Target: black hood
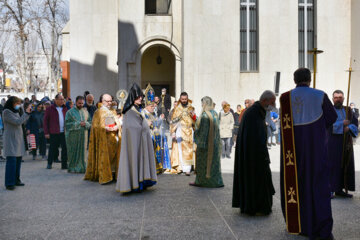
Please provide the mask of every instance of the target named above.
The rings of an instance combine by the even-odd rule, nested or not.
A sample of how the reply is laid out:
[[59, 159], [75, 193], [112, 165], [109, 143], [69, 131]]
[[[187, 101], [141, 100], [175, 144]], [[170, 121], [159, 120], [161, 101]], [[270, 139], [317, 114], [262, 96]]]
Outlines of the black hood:
[[128, 95], [128, 96], [124, 105], [124, 107], [122, 113], [124, 114], [134, 105], [134, 101], [139, 97], [144, 95], [140, 87], [135, 83], [134, 83], [130, 89]]

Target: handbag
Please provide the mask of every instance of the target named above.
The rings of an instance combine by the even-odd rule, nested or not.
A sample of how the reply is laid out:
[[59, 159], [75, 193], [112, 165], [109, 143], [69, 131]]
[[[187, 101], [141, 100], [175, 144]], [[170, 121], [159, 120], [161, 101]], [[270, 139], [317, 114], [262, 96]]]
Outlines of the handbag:
[[34, 134], [29, 134], [27, 137], [28, 149], [31, 150], [36, 149], [36, 139]]

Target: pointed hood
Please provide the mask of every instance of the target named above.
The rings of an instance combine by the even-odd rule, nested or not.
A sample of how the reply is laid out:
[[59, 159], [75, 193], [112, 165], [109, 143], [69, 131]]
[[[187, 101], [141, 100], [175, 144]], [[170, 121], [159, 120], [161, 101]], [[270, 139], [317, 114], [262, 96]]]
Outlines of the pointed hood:
[[144, 95], [140, 87], [135, 83], [134, 83], [130, 89], [122, 112], [124, 114], [134, 105], [134, 101], [139, 97], [141, 96], [144, 97]]

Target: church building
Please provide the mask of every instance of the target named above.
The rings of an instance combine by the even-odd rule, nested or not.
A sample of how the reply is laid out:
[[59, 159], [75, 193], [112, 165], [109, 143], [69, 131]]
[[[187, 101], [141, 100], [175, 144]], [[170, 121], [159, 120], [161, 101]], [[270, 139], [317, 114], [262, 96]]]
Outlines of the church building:
[[350, 100], [360, 105], [360, 20], [360, 0], [90, 0], [70, 0], [70, 20], [63, 34], [63, 61], [68, 63], [68, 94], [74, 97], [88, 90], [95, 95], [96, 101], [102, 93], [114, 94], [120, 89], [128, 90], [133, 82], [138, 83], [144, 90], [149, 82], [158, 95], [165, 86], [172, 97], [179, 98], [181, 92], [186, 90], [199, 113], [201, 106], [200, 99], [205, 96], [211, 96], [219, 108], [221, 102], [225, 100], [235, 109], [237, 104], [243, 104], [245, 98], [258, 99], [263, 91], [269, 89], [281, 93], [292, 89], [295, 85], [293, 81], [293, 72], [300, 67], [306, 67], [314, 71], [314, 59], [312, 54], [307, 52], [316, 48], [324, 52], [317, 55], [317, 67], [316, 88], [323, 90], [331, 97], [333, 90], [340, 89], [344, 91], [346, 96], [349, 75], [347, 71], [351, 60], [354, 71], [352, 78], [352, 88]]

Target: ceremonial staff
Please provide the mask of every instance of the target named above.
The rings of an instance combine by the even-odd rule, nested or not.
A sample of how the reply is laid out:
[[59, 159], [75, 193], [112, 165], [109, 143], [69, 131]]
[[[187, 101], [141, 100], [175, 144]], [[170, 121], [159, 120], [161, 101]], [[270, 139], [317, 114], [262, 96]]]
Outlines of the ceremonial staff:
[[323, 51], [322, 50], [318, 50], [317, 48], [312, 49], [314, 50], [309, 50], [308, 52], [309, 54], [313, 54], [314, 65], [314, 69], [313, 84], [313, 88], [316, 88], [316, 79], [317, 63], [317, 55], [323, 53]]
[[128, 96], [128, 92], [126, 90], [122, 89], [121, 89], [117, 91], [116, 96], [119, 101], [118, 109], [121, 109], [122, 112], [125, 103]]
[[[351, 77], [352, 71], [353, 73], [352, 66], [352, 62], [350, 57], [350, 65], [349, 70], [346, 71], [349, 72], [348, 84], [347, 97], [347, 103], [346, 108], [350, 107], [349, 106], [349, 99], [350, 91]], [[346, 120], [348, 117], [348, 110], [346, 113]]]
[[[352, 136], [348, 133], [344, 132], [343, 136], [342, 161], [342, 166], [344, 169], [344, 184], [345, 192], [348, 193], [347, 180], [347, 172], [348, 168], [349, 158], [348, 154], [346, 154], [346, 143], [349, 137], [351, 137]], [[346, 71], [349, 72], [348, 84], [347, 97], [347, 102], [345, 110], [345, 114], [346, 114], [345, 120], [350, 120], [350, 121], [352, 120], [347, 118], [349, 118], [349, 99], [350, 93], [351, 77], [352, 71], [353, 73], [352, 66], [352, 62], [350, 57], [350, 63], [349, 70]]]

